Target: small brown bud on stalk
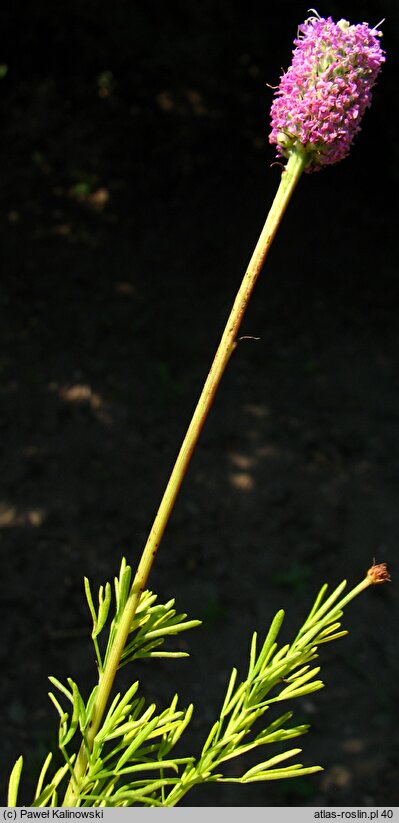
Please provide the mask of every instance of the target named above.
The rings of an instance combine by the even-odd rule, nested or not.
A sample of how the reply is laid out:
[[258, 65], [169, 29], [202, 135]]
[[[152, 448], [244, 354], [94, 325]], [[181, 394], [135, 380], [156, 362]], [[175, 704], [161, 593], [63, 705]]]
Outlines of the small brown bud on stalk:
[[373, 563], [372, 567], [368, 570], [367, 575], [368, 580], [370, 585], [383, 583], [391, 581], [391, 577], [388, 571], [387, 564], [385, 563], [377, 564]]

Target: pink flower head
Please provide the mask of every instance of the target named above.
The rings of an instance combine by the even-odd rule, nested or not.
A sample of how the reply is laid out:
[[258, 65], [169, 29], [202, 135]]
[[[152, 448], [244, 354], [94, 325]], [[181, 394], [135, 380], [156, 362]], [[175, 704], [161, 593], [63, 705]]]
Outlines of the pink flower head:
[[360, 122], [366, 109], [371, 104], [371, 91], [385, 58], [378, 39], [383, 35], [375, 28], [371, 29], [367, 24], [350, 25], [346, 20], [340, 20], [336, 25], [331, 18], [310, 17], [299, 28], [291, 65], [286, 73], [282, 75], [271, 109], [271, 124], [270, 143], [277, 144], [278, 155], [288, 157], [300, 143], [308, 155], [307, 171], [315, 171], [326, 165], [337, 162], [347, 156], [354, 137], [360, 130]]

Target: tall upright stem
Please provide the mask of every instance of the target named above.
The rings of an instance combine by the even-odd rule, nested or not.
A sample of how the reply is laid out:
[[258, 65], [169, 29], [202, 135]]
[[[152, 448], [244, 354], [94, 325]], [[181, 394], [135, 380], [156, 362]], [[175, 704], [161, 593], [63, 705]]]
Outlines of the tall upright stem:
[[[236, 336], [256, 282], [283, 215], [306, 164], [306, 156], [300, 148], [290, 156], [282, 174], [280, 184], [239, 289], [208, 375], [168, 482], [140, 561], [118, 629], [104, 669], [99, 678], [99, 686], [86, 741], [88, 749], [92, 749], [94, 739], [100, 725], [140, 597], [144, 589], [167, 524], [199, 436], [213, 402], [218, 387], [232, 353], [236, 346]], [[74, 806], [78, 800], [78, 784], [85, 772], [87, 764], [87, 747], [82, 744], [64, 800], [63, 806]]]

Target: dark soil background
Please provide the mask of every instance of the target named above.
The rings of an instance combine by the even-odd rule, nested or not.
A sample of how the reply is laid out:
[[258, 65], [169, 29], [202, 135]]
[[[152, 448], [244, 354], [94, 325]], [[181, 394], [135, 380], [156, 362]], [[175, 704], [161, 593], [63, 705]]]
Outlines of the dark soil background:
[[[23, 752], [26, 772], [20, 801], [27, 803], [47, 749], [56, 748], [57, 720], [47, 696], [49, 674], [76, 679], [85, 695], [94, 684], [95, 668], [82, 582], [85, 574], [97, 585], [116, 575], [123, 554], [135, 566], [237, 288], [281, 175], [268, 140], [271, 88], [289, 63], [296, 27], [307, 15], [307, 4], [232, 0], [182, 1], [2, 2], [0, 61], [9, 67], [2, 81], [0, 367], [1, 486], [0, 499], [1, 557], [1, 803], [12, 763]], [[302, 763], [324, 765], [324, 771], [307, 779], [247, 786], [213, 785], [192, 791], [187, 805], [399, 805], [398, 654], [399, 417], [398, 348], [399, 279], [396, 261], [399, 160], [397, 136], [398, 7], [394, 1], [364, 1], [318, 5], [319, 14], [376, 25], [382, 18], [387, 61], [351, 156], [336, 167], [303, 178], [279, 232], [241, 331], [261, 339], [241, 341], [230, 363], [165, 536], [149, 585], [163, 601], [175, 596], [179, 609], [203, 620], [203, 626], [182, 638], [181, 645], [192, 653], [187, 661], [150, 662], [125, 673], [125, 682], [141, 677], [144, 693], [161, 705], [178, 690], [183, 704], [193, 701], [197, 709], [184, 751], [197, 752], [217, 714], [232, 665], [245, 669], [251, 632], [265, 633], [278, 607], [286, 609], [285, 641], [298, 629], [322, 583], [359, 582], [374, 559], [389, 563], [394, 582], [368, 591], [348, 608], [344, 620], [350, 636], [320, 649], [324, 689], [297, 705], [295, 719], [313, 725], [310, 734], [292, 744], [303, 746]]]

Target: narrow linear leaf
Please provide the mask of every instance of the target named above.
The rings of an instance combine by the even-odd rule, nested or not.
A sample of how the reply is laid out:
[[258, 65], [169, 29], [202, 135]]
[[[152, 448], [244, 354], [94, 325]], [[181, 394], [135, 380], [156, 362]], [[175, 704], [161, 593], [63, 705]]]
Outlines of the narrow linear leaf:
[[156, 717], [146, 723], [143, 729], [141, 729], [127, 748], [124, 753], [118, 761], [115, 768], [115, 772], [117, 773], [133, 755], [145, 740], [149, 738], [152, 732], [155, 730], [158, 723], [158, 717]]
[[47, 805], [47, 801], [55, 794], [55, 787], [53, 783], [49, 783], [44, 789], [38, 797], [36, 797], [32, 805], [34, 807], [42, 807]]
[[233, 668], [230, 678], [222, 708], [220, 714], [221, 720], [227, 713], [227, 707], [229, 703], [234, 687], [236, 680], [238, 672], [236, 668]]
[[238, 748], [235, 755], [240, 757], [249, 751], [261, 746], [275, 742], [279, 742], [303, 735], [310, 729], [309, 725], [303, 725], [295, 728], [287, 730], [283, 729], [278, 730], [270, 734], [264, 734], [260, 733], [252, 742], [243, 745]]
[[[111, 730], [115, 725], [120, 712], [116, 710], [120, 699], [120, 693], [118, 693], [113, 700], [105, 717], [102, 722], [101, 728], [95, 738], [96, 740], [99, 734], [102, 737], [104, 730]], [[122, 715], [123, 709], [121, 713]]]
[[35, 795], [35, 799], [37, 799], [41, 793], [46, 773], [51, 762], [52, 758], [52, 753], [50, 752], [47, 756], [45, 760], [39, 776], [36, 788]]
[[287, 644], [282, 647], [274, 654], [273, 659], [273, 663], [274, 667], [277, 663], [285, 662], [284, 659], [289, 653], [291, 650], [290, 644]]
[[67, 712], [64, 711], [54, 694], [48, 691], [48, 695], [53, 703], [60, 717], [61, 723], [65, 724], [67, 721], [69, 716]]
[[129, 594], [130, 589], [131, 573], [131, 567], [126, 565], [126, 566], [119, 580], [118, 593], [118, 604], [117, 609], [119, 615], [122, 612], [126, 604]]
[[109, 582], [107, 582], [105, 588], [105, 596], [103, 596], [103, 588], [101, 585], [99, 592], [99, 608], [97, 621], [97, 625], [93, 633], [93, 638], [98, 636], [101, 632], [107, 620], [112, 597], [111, 592], [111, 586]]
[[317, 596], [309, 614], [303, 625], [304, 626], [310, 622], [320, 606], [328, 589], [328, 584], [323, 584]]
[[51, 783], [46, 786], [40, 795], [36, 798], [32, 804], [33, 807], [39, 807], [47, 805], [47, 801], [51, 798], [51, 806], [53, 807], [58, 805], [58, 798], [56, 788], [61, 782], [72, 765], [75, 759], [75, 755], [73, 755], [68, 762], [55, 773]]
[[[157, 599], [157, 595], [146, 589], [142, 594], [136, 611], [135, 619], [142, 619], [141, 613], [149, 611], [153, 604]], [[155, 612], [163, 607], [158, 606], [154, 606], [152, 610]], [[174, 603], [174, 601], [171, 602]]]
[[307, 646], [314, 642], [316, 646], [318, 640], [317, 636], [321, 629], [323, 624], [320, 622], [311, 627], [305, 634], [301, 634], [298, 640], [295, 641], [295, 648], [305, 650]]
[[333, 605], [346, 587], [348, 581], [343, 580], [334, 591], [314, 613], [311, 620], [307, 620], [299, 634], [300, 637], [302, 631], [319, 622], [324, 615], [331, 609]]
[[145, 633], [146, 639], [151, 639], [157, 637], [177, 634], [183, 631], [196, 627], [200, 625], [202, 621], [193, 619], [195, 620], [183, 622], [162, 627], [158, 629], [152, 630]]
[[65, 747], [73, 737], [78, 727], [81, 716], [83, 706], [84, 715], [82, 719], [81, 727], [84, 728], [85, 712], [79, 691], [76, 683], [70, 681], [73, 690], [74, 700], [72, 716], [69, 729], [60, 741], [60, 746]]
[[285, 615], [284, 610], [278, 611], [273, 620], [260, 652], [257, 662], [254, 666], [253, 675], [262, 670], [266, 663], [270, 651], [273, 646], [281, 628]]
[[152, 652], [147, 655], [148, 658], [176, 658], [174, 659], [182, 658], [186, 658], [190, 656], [188, 652]]
[[220, 721], [216, 721], [213, 725], [209, 733], [202, 750], [201, 757], [204, 756], [207, 751], [213, 744], [217, 742], [218, 735], [217, 734], [218, 730], [221, 730], [221, 725]]
[[318, 766], [312, 767], [307, 767], [303, 768], [301, 764], [284, 769], [285, 768], [274, 770], [268, 770], [265, 772], [247, 779], [236, 780], [233, 782], [238, 782], [247, 783], [291, 778], [300, 777], [318, 772], [323, 770], [323, 768]]
[[84, 577], [84, 585], [86, 597], [93, 622], [93, 630], [95, 629], [97, 622], [97, 616], [93, 601], [89, 579], [86, 577]]
[[264, 734], [260, 733], [255, 739], [256, 745], [262, 745], [274, 742], [279, 742], [306, 734], [310, 728], [310, 724], [302, 724], [290, 729], [280, 729], [268, 734]]
[[279, 700], [290, 699], [306, 695], [314, 692], [324, 688], [324, 683], [321, 681], [315, 681], [314, 683], [310, 683], [299, 688], [291, 690], [287, 693], [285, 690], [276, 697], [270, 700], [270, 703], [274, 702], [278, 702]]
[[293, 711], [287, 711], [282, 715], [277, 718], [273, 721], [263, 730], [259, 734], [256, 739], [257, 740], [279, 732], [284, 731], [281, 727], [282, 727], [284, 723], [291, 719], [293, 715]]
[[[119, 725], [111, 732], [104, 737], [105, 740], [109, 740], [124, 736], [128, 739], [140, 729], [148, 723], [156, 708], [156, 704], [151, 704], [140, 718], [136, 720], [129, 719], [126, 723]], [[156, 717], [157, 723], [159, 718]]]
[[215, 764], [219, 764], [235, 756], [234, 752], [243, 738], [249, 731], [244, 729], [239, 732], [235, 732], [225, 736], [214, 745], [208, 752], [203, 760], [201, 758], [201, 770], [208, 767], [208, 763], [215, 761]]
[[82, 731], [87, 728], [87, 726], [91, 719], [92, 712], [96, 698], [98, 690], [98, 683], [93, 689], [88, 699], [85, 712], [86, 717], [85, 718], [85, 724]]
[[328, 625], [323, 629], [322, 629], [318, 638], [318, 642], [320, 642], [320, 639], [335, 631], [341, 627], [341, 623], [340, 622], [336, 622]]
[[24, 757], [20, 756], [15, 763], [10, 775], [8, 789], [8, 806], [13, 807], [17, 806], [18, 793], [20, 781], [23, 765], [23, 758]]
[[279, 754], [255, 766], [250, 769], [242, 776], [245, 781], [254, 776], [259, 772], [263, 772], [281, 762], [297, 755], [301, 753], [302, 749], [300, 748], [296, 748]]
[[254, 632], [251, 639], [250, 656], [249, 665], [247, 678], [249, 679], [256, 662], [257, 640], [257, 632]]
[[163, 769], [171, 769], [178, 774], [178, 764], [190, 762], [191, 758], [183, 758], [179, 760], [177, 759], [155, 761], [146, 763], [140, 763], [129, 766], [126, 766], [116, 772], [110, 771], [109, 773], [113, 775], [122, 775], [138, 773], [145, 771], [151, 771]]
[[115, 710], [115, 716], [119, 716], [123, 713], [130, 711], [130, 702], [136, 693], [138, 689], [139, 685], [139, 681], [135, 681], [131, 686], [126, 692], [123, 698], [119, 702], [117, 710]]
[[289, 676], [284, 678], [285, 681], [289, 683], [293, 681], [309, 670], [309, 665], [306, 665], [300, 669]]
[[181, 722], [172, 737], [171, 743], [171, 747], [174, 747], [191, 721], [194, 709], [194, 705], [190, 703]]
[[303, 685], [316, 676], [320, 671], [320, 666], [314, 668], [309, 670], [301, 676], [296, 678], [296, 679], [280, 692], [280, 696], [287, 695], [292, 691], [296, 691]]
[[56, 678], [52, 676], [49, 676], [48, 679], [59, 691], [65, 695], [73, 706], [74, 698], [73, 691], [70, 690], [65, 686]]
[[335, 634], [329, 635], [325, 637], [318, 641], [319, 644], [321, 644], [329, 642], [338, 639], [347, 635], [349, 631], [345, 630], [342, 630], [342, 631]]
[[238, 711], [239, 705], [243, 700], [245, 694], [249, 689], [249, 681], [245, 681], [240, 684], [230, 701], [225, 707], [224, 711], [224, 715], [230, 714], [234, 707], [236, 712]]

